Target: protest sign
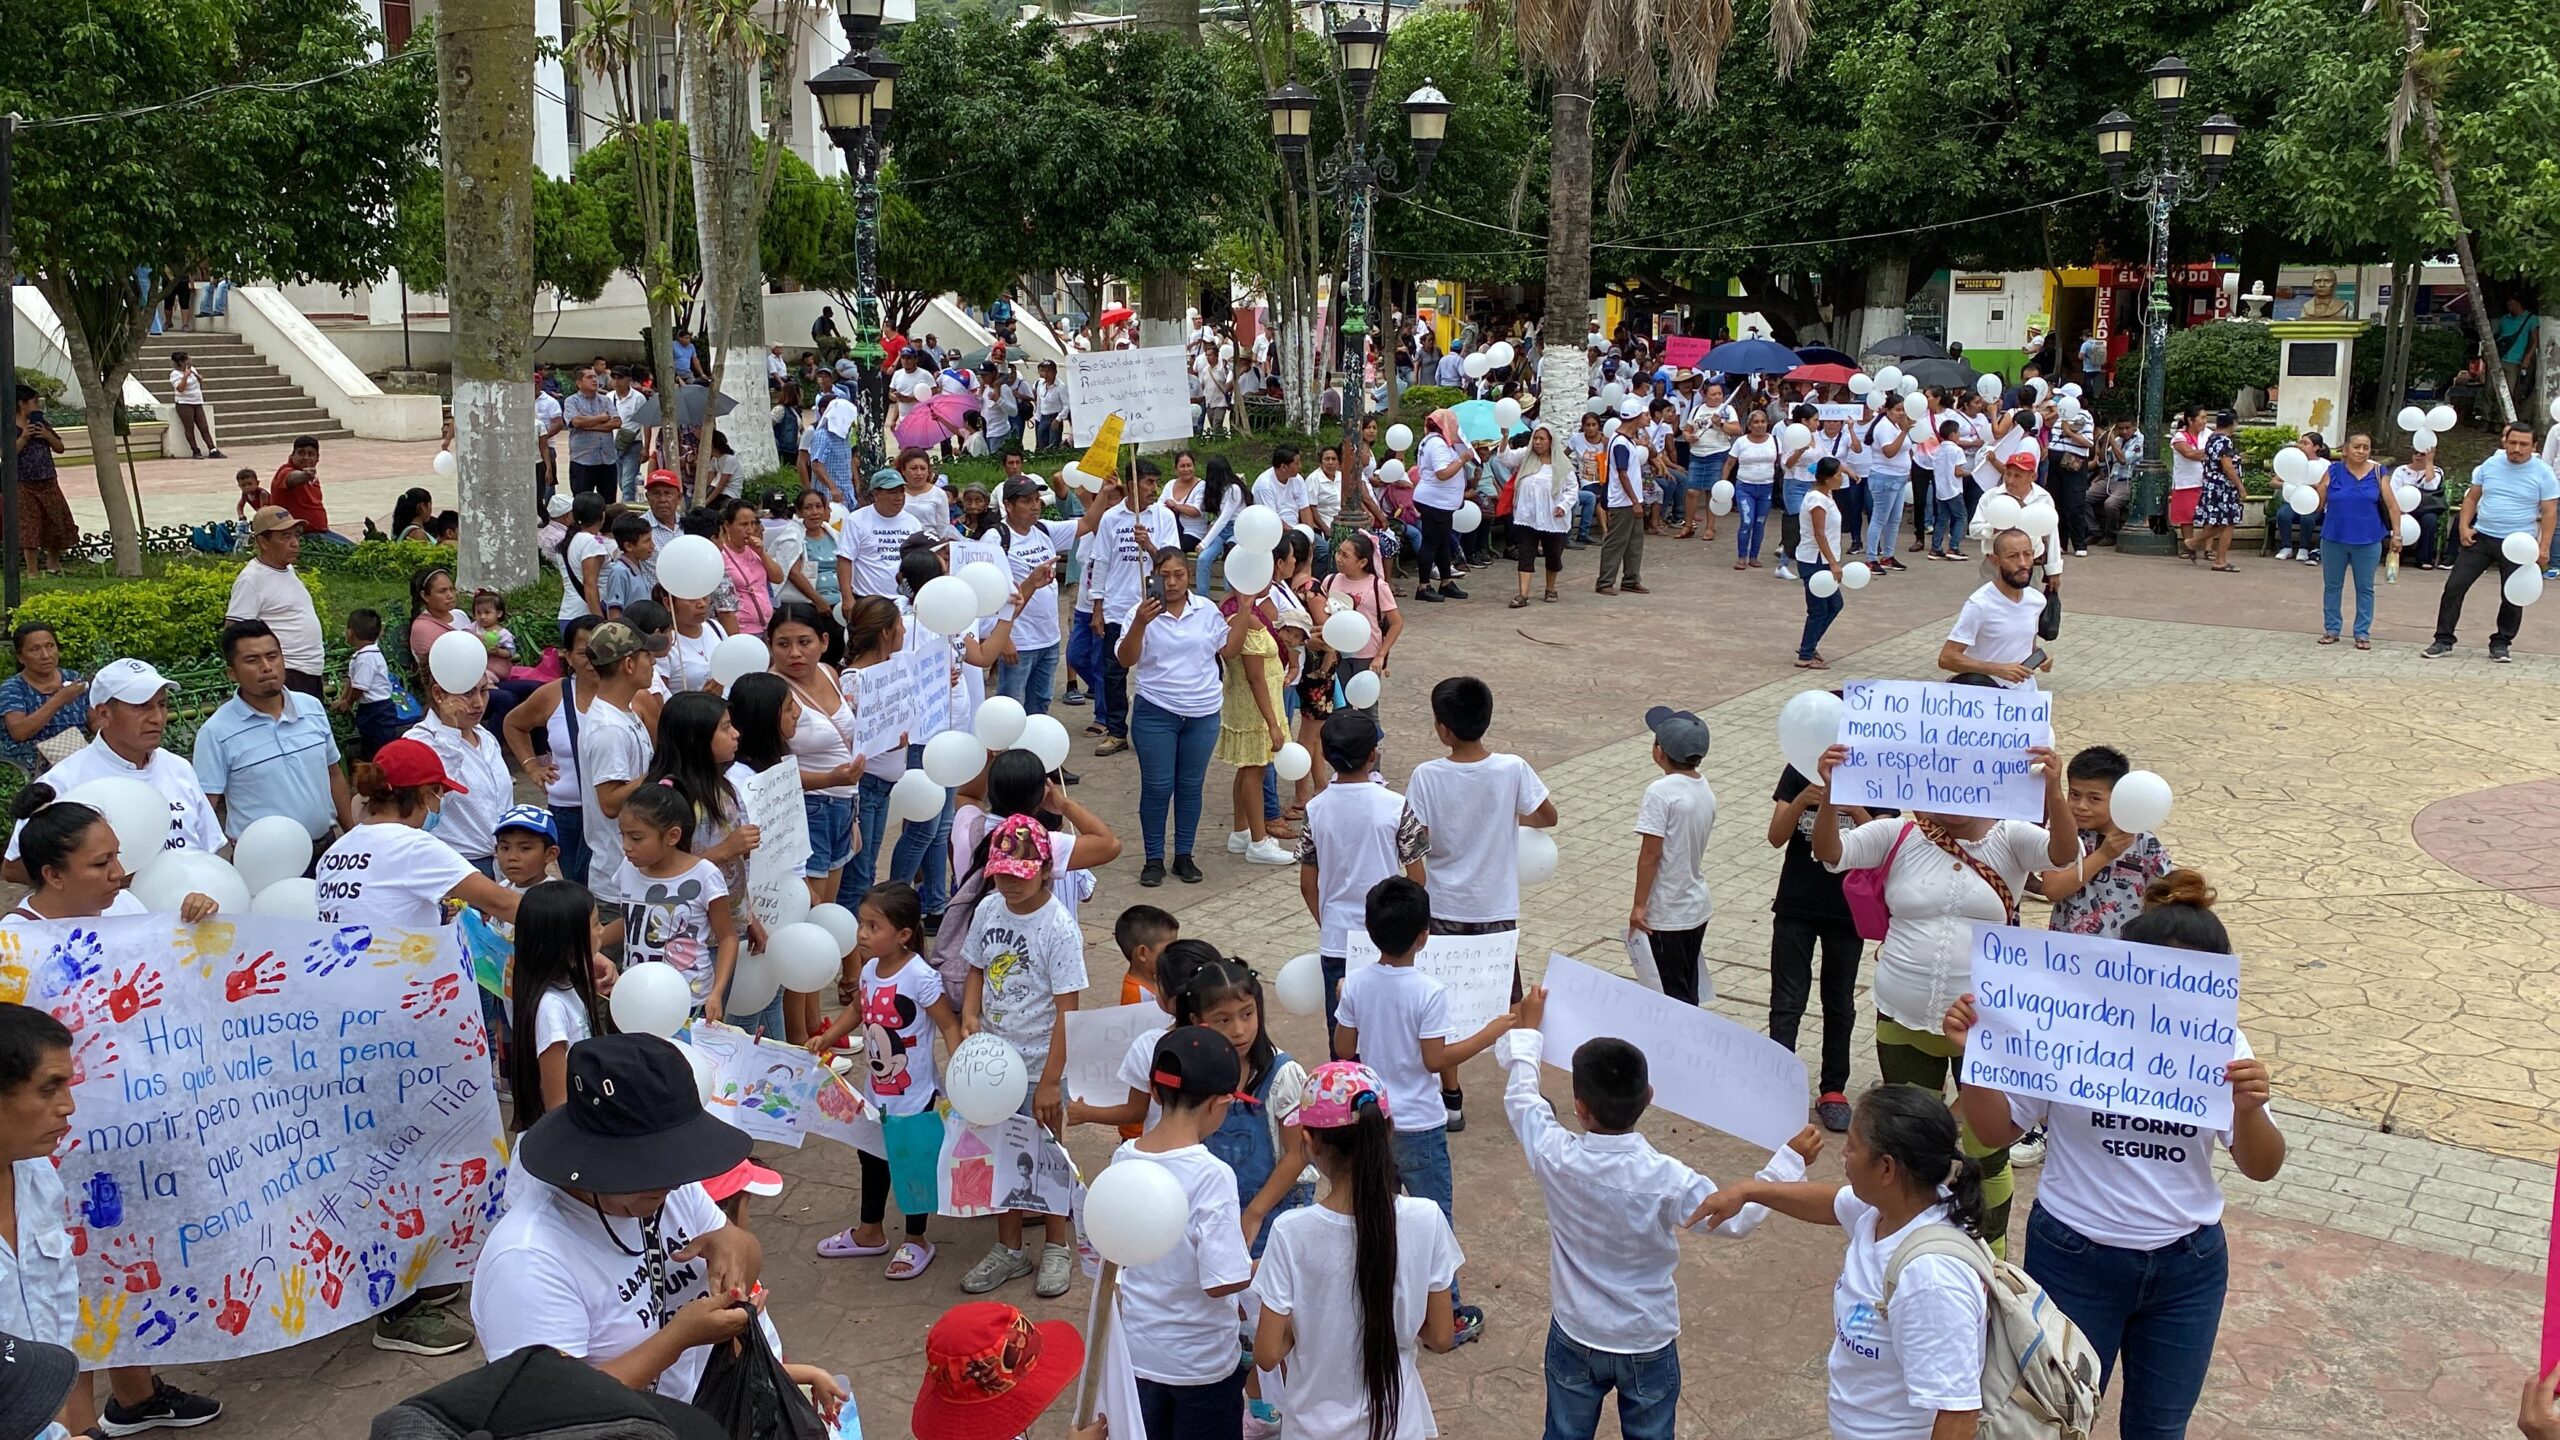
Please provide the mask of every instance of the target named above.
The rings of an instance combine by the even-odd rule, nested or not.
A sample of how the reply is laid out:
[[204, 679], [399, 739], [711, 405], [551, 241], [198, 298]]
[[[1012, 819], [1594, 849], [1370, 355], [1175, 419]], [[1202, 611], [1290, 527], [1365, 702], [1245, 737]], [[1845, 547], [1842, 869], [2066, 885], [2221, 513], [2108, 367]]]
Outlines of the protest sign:
[[1570, 1069], [1574, 1049], [1590, 1039], [1606, 1036], [1626, 1040], [1646, 1055], [1657, 1106], [1773, 1151], [1795, 1137], [1807, 1122], [1807, 1070], [1797, 1055], [1758, 1032], [1717, 1014], [1655, 992], [1637, 983], [1558, 954], [1552, 955], [1542, 984], [1548, 993], [1542, 1027], [1546, 1063]]
[[421, 1285], [466, 1279], [481, 1241], [502, 1212], [506, 1164], [476, 986], [450, 936], [249, 916], [190, 925], [155, 915], [28, 924], [0, 931], [0, 997], [48, 1010], [72, 1029], [75, 1107], [60, 1176], [73, 1201], [80, 1298], [75, 1347], [89, 1366], [202, 1364], [284, 1348], [368, 1317]]
[[1171, 1022], [1165, 1010], [1153, 1000], [1099, 1009], [1070, 1011], [1065, 1017], [1066, 1055], [1063, 1072], [1064, 1089], [1069, 1098], [1095, 1105], [1115, 1106], [1127, 1102], [1129, 1088], [1119, 1077], [1119, 1068], [1131, 1044], [1146, 1030], [1167, 1028]]
[[1862, 404], [1822, 404], [1817, 406], [1817, 420], [1821, 422], [1839, 421], [1846, 423], [1854, 423], [1862, 419], [1866, 412]]
[[1192, 434], [1189, 364], [1186, 350], [1179, 345], [1069, 354], [1069, 398], [1074, 444], [1093, 445], [1108, 417], [1116, 413], [1126, 422], [1120, 438], [1125, 444], [1159, 440], [1188, 440]]
[[1972, 983], [1978, 1021], [1965, 1049], [1963, 1081], [2029, 1098], [2214, 1131], [2229, 1130], [2234, 1109], [2225, 1069], [2235, 1054], [2239, 973], [2237, 957], [2051, 931], [1977, 924], [1972, 932]]
[[901, 747], [916, 725], [918, 699], [915, 687], [915, 670], [905, 655], [891, 657], [861, 669], [844, 671], [845, 690], [855, 706], [855, 745], [865, 757], [879, 755]]
[[992, 564], [1010, 574], [1007, 552], [1003, 544], [996, 540], [955, 538], [949, 542], [948, 572], [955, 574], [966, 564], [982, 562]]
[[909, 682], [915, 698], [914, 718], [908, 733], [910, 743], [921, 745], [952, 727], [959, 702], [954, 699], [958, 689], [952, 675], [958, 659], [951, 641], [928, 633], [918, 633], [901, 659], [913, 675]]
[[1936, 682], [1871, 680], [1846, 683], [1836, 742], [1849, 752], [1829, 777], [1834, 805], [2043, 821], [2047, 778], [2030, 771], [2026, 750], [2052, 744], [2051, 695], [2035, 690], [1962, 686]]
[[[1513, 930], [1475, 936], [1437, 935], [1429, 937], [1415, 959], [1416, 966], [1441, 983], [1446, 990], [1449, 1020], [1462, 1038], [1478, 1031], [1512, 1006], [1510, 987], [1516, 963], [1519, 931]], [[1380, 954], [1363, 929], [1354, 929], [1347, 939], [1346, 976], [1377, 962]]]
[[714, 1080], [704, 1107], [710, 1114], [756, 1138], [798, 1148], [805, 1138], [808, 1115], [815, 1113], [823, 1065], [805, 1051], [783, 1042], [762, 1040], [739, 1028], [697, 1019], [682, 1037], [712, 1061]]
[[1663, 339], [1661, 353], [1664, 363], [1677, 368], [1697, 369], [1710, 350], [1710, 337], [1670, 336]]
[[789, 889], [798, 888], [805, 897], [804, 871], [811, 849], [798, 766], [783, 762], [737, 782], [736, 787], [743, 822], [759, 830], [757, 847], [746, 856], [747, 901], [752, 915], [769, 930], [783, 923], [785, 914], [805, 913], [805, 904], [785, 909]]
[[481, 988], [502, 1001], [510, 997], [514, 951], [511, 926], [501, 926], [471, 906], [465, 906], [455, 915], [455, 937], [460, 945], [470, 974]]

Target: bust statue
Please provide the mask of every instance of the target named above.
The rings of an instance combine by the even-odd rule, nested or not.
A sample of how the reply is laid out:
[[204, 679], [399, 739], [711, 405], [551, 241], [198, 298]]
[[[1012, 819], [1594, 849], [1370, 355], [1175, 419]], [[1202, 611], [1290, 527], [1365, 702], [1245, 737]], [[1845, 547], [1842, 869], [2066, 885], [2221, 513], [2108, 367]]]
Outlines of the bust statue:
[[2348, 305], [2336, 295], [2337, 278], [2333, 269], [2323, 268], [2315, 273], [2312, 284], [2312, 295], [2303, 302], [2300, 318], [2308, 320], [2343, 320], [2351, 318]]

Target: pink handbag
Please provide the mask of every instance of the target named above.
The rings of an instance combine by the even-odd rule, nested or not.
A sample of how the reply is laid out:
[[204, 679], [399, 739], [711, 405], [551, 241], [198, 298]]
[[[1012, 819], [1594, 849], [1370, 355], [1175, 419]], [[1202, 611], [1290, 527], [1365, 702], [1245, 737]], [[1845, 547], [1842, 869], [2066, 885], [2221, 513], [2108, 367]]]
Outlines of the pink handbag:
[[1885, 895], [1887, 879], [1899, 849], [1916, 826], [1906, 820], [1883, 865], [1852, 871], [1842, 877], [1843, 894], [1857, 932], [1864, 940], [1881, 941], [1886, 935], [1891, 918]]

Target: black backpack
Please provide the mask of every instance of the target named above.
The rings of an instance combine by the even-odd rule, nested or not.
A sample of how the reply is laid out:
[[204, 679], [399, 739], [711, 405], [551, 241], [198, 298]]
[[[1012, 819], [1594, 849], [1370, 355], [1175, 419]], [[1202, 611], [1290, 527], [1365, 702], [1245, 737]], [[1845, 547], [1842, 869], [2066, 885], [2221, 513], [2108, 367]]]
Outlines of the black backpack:
[[371, 1440], [640, 1440], [727, 1440], [723, 1427], [705, 1412], [683, 1403], [630, 1389], [591, 1365], [546, 1347], [531, 1346], [410, 1398], [375, 1416], [370, 1429]]

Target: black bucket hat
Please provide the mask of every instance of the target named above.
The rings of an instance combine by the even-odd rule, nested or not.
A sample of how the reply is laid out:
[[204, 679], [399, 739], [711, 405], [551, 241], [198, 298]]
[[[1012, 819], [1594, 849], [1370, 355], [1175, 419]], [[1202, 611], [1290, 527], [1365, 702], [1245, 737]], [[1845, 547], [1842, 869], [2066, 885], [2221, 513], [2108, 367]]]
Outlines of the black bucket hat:
[[648, 1035], [609, 1035], [573, 1044], [567, 1058], [567, 1098], [563, 1105], [543, 1115], [521, 1138], [518, 1161], [527, 1172], [550, 1185], [604, 1194], [627, 1194], [671, 1189], [724, 1174], [750, 1155], [753, 1137], [704, 1112], [691, 1063], [668, 1040]]
[[46, 1428], [62, 1405], [79, 1374], [78, 1361], [70, 1349], [0, 1333], [0, 1436], [31, 1436]]

